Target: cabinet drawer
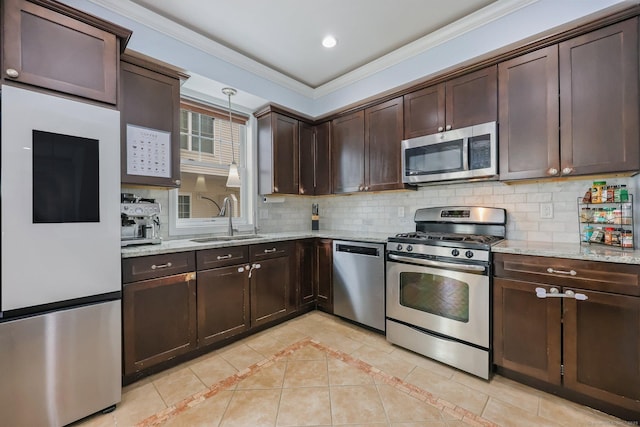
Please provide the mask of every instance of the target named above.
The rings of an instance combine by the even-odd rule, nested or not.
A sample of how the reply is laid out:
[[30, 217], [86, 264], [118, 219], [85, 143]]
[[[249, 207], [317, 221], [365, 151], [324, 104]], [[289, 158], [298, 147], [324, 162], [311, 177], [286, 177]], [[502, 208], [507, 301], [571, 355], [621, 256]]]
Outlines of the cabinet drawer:
[[570, 259], [522, 255], [505, 254], [495, 253], [494, 258], [494, 275], [498, 277], [509, 278], [537, 283], [542, 283], [560, 286], [573, 287], [636, 296], [640, 295], [640, 266], [636, 265], [612, 263], [595, 261], [586, 261]]
[[196, 263], [198, 271], [203, 270], [222, 267], [237, 264], [248, 262], [248, 246], [236, 246], [234, 247], [219, 248], [196, 251]]
[[195, 271], [195, 257], [194, 252], [182, 252], [180, 253], [175, 253], [123, 259], [122, 264], [122, 270], [123, 282], [127, 283], [166, 276]]
[[286, 241], [288, 242], [277, 242], [254, 245], [250, 246], [250, 258], [252, 261], [256, 260], [267, 259], [285, 256], [288, 256], [293, 253], [292, 242]]

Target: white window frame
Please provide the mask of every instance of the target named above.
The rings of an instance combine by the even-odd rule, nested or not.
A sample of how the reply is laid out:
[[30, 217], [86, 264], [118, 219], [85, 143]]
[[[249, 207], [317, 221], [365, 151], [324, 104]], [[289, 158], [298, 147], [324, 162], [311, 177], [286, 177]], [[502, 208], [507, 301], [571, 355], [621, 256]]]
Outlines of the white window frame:
[[[184, 197], [188, 197], [189, 201], [189, 218], [192, 218], [193, 210], [193, 194], [191, 193], [182, 193], [184, 194], [179, 194], [177, 195], [178, 199], [177, 203], [179, 202], [179, 198], [180, 196]], [[177, 215], [179, 216], [178, 213], [179, 213], [179, 209], [178, 207]], [[180, 220], [184, 220], [184, 218], [179, 218]]]
[[[236, 159], [239, 167], [239, 172], [243, 185], [239, 200], [242, 207], [242, 216], [232, 218], [233, 228], [240, 232], [254, 232], [256, 222], [257, 194], [257, 120], [249, 111], [237, 110], [249, 115], [249, 119], [246, 124], [246, 131], [240, 142], [245, 148], [240, 150], [240, 158]], [[209, 234], [227, 234], [229, 217], [178, 219], [178, 199], [179, 189], [171, 189], [169, 193], [168, 209], [169, 221], [169, 236], [193, 236]]]
[[[212, 145], [212, 153], [205, 152], [201, 150], [193, 150], [193, 115], [196, 114], [200, 117], [201, 116], [206, 116], [205, 114], [198, 112], [187, 110], [188, 123], [186, 135], [187, 137], [187, 146], [186, 150], [197, 153], [202, 153], [214, 156], [216, 155], [215, 124], [216, 120], [220, 120], [213, 117], [209, 116], [213, 122], [213, 127], [214, 131], [212, 137], [210, 138]], [[203, 138], [200, 131], [201, 134], [197, 136], [201, 139], [201, 143]], [[181, 136], [184, 134], [180, 131]], [[209, 139], [208, 137], [203, 139]]]

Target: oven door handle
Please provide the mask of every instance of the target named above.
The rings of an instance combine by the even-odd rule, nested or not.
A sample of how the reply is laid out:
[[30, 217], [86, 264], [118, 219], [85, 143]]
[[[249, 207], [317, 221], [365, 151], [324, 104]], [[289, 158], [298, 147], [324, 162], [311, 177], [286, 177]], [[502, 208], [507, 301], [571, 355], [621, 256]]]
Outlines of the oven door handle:
[[419, 258], [401, 256], [393, 254], [389, 254], [388, 256], [391, 260], [416, 264], [426, 266], [438, 267], [443, 268], [451, 268], [471, 272], [483, 272], [487, 269], [485, 266], [473, 265], [469, 265], [430, 260]]

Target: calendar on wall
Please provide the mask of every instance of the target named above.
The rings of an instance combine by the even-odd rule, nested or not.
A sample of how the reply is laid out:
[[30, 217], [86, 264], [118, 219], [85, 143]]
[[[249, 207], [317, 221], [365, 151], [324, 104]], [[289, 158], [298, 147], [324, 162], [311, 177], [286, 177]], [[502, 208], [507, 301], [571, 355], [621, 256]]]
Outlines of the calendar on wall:
[[127, 174], [132, 175], [136, 175], [171, 178], [171, 133], [164, 131], [127, 124], [127, 139], [126, 143], [127, 155]]

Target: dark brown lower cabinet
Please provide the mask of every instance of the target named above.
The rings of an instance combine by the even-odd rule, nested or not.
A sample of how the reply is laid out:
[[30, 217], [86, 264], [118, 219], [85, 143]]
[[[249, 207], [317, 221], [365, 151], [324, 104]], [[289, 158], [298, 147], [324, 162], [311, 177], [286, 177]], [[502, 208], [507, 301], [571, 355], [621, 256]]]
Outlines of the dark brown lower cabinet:
[[535, 287], [542, 287], [549, 291], [551, 286], [536, 285], [526, 282], [494, 278], [494, 361], [497, 365], [552, 384], [561, 384], [561, 299], [540, 299], [536, 297]]
[[579, 393], [635, 411], [638, 416], [634, 421], [640, 420], [640, 297], [620, 295], [572, 288], [573, 292], [583, 294], [589, 299], [582, 301], [568, 299], [563, 301], [563, 316], [564, 334], [563, 345], [564, 367], [564, 386]]
[[296, 276], [291, 264], [291, 258], [294, 258], [294, 244], [290, 242], [275, 242], [250, 246], [250, 253], [251, 264], [250, 281], [251, 309], [251, 326], [255, 327], [283, 317], [296, 309], [290, 297], [292, 278]]
[[123, 329], [124, 375], [127, 376], [195, 349], [197, 345], [196, 326], [196, 274], [191, 272], [125, 284], [123, 288]]
[[314, 287], [317, 299], [317, 307], [329, 313], [333, 313], [332, 278], [333, 260], [332, 262], [333, 248], [333, 241], [330, 239], [317, 239], [315, 246], [315, 262]]
[[197, 283], [197, 306], [198, 346], [204, 346], [232, 336], [249, 329], [250, 324], [249, 309], [249, 280], [247, 271], [241, 266], [231, 266], [198, 272]]
[[300, 307], [309, 306], [313, 306], [316, 302], [316, 295], [314, 283], [315, 277], [315, 239], [307, 239], [296, 242], [297, 250], [298, 269], [297, 276], [297, 282], [298, 302]]
[[[495, 276], [493, 283], [493, 327], [494, 363], [502, 374], [604, 411], [628, 420], [640, 421], [640, 266], [633, 265], [504, 254], [494, 254]], [[543, 290], [547, 294], [561, 296], [540, 298], [536, 295]]]

